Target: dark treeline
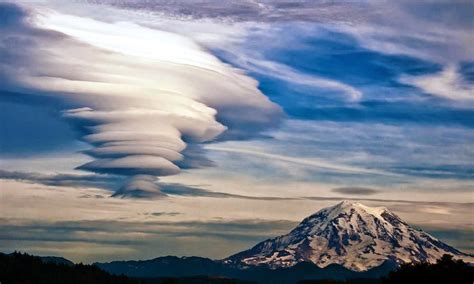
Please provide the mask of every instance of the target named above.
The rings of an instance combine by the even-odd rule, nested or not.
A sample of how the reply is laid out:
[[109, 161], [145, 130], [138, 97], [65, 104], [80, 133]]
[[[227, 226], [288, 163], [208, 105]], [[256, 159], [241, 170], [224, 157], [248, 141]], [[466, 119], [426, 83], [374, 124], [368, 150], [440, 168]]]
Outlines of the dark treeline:
[[324, 280], [307, 280], [298, 282], [298, 284], [379, 284], [393, 284], [416, 283], [445, 283], [468, 284], [474, 283], [474, 267], [460, 260], [454, 260], [451, 255], [445, 255], [434, 264], [426, 263], [417, 263], [403, 264], [397, 269], [389, 273], [387, 276], [380, 279], [353, 279], [344, 281]]
[[402, 265], [399, 269], [389, 273], [387, 277], [383, 279], [383, 284], [415, 283], [445, 283], [470, 284], [474, 283], [474, 267], [460, 260], [454, 260], [451, 255], [445, 255], [434, 264], [425, 263], [407, 264]]
[[11, 254], [0, 254], [0, 282], [3, 284], [44, 284], [42, 283], [59, 284], [67, 283], [74, 284], [85, 284], [83, 283], [97, 284], [101, 283], [106, 284], [112, 283], [123, 284], [138, 284], [140, 281], [121, 276], [112, 275], [102, 270], [95, 266], [90, 265], [76, 264], [72, 265], [49, 262], [45, 262], [39, 257], [32, 256], [16, 252]]
[[201, 276], [177, 278], [168, 278], [170, 277], [143, 279], [131, 278], [123, 275], [117, 276], [107, 272], [94, 265], [74, 264], [66, 262], [58, 262], [53, 258], [43, 258], [22, 253], [15, 252], [10, 254], [6, 254], [0, 253], [0, 283], [3, 284], [231, 284], [252, 283], [242, 281], [217, 277]]
[[[46, 261], [39, 257], [15, 252], [11, 254], [0, 254], [0, 284], [60, 284], [80, 284], [84, 283], [97, 284], [101, 283], [106, 284], [111, 283], [124, 284], [133, 283], [140, 284], [163, 283], [171, 284], [190, 283], [230, 283], [252, 283], [218, 277], [210, 277], [206, 276], [198, 277], [140, 279], [114, 275], [108, 273], [93, 265], [58, 263]], [[450, 255], [445, 255], [434, 264], [424, 263], [406, 264], [402, 265], [396, 270], [389, 273], [386, 277], [379, 279], [353, 279], [344, 281], [324, 280], [305, 280], [297, 283], [304, 284], [388, 284], [413, 283], [443, 283], [470, 284], [474, 283], [474, 267], [460, 260], [454, 260]]]

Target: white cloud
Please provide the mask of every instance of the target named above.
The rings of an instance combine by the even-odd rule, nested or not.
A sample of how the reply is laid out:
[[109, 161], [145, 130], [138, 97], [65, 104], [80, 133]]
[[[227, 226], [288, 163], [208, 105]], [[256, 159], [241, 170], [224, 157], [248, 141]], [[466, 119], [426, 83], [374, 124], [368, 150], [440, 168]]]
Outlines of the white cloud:
[[389, 176], [397, 176], [397, 174], [392, 173], [380, 170], [372, 169], [368, 169], [346, 165], [333, 163], [331, 162], [314, 158], [309, 158], [293, 157], [284, 155], [269, 153], [259, 150], [244, 148], [233, 148], [220, 146], [209, 146], [205, 148], [215, 151], [219, 151], [235, 153], [244, 154], [262, 157], [284, 162], [322, 169], [325, 169], [337, 172], [348, 173], [360, 173], [373, 174]]
[[[170, 14], [133, 8], [125, 7], [117, 8], [113, 6], [102, 6], [108, 13], [109, 20], [117, 21], [125, 17], [145, 26], [185, 36], [210, 49], [217, 49], [230, 53], [235, 57], [233, 63], [249, 71], [276, 78], [292, 83], [320, 89], [335, 91], [347, 100], [353, 102], [359, 101], [363, 95], [361, 91], [352, 86], [336, 80], [299, 71], [292, 68], [288, 65], [265, 59], [262, 53], [271, 46], [285, 44], [274, 37], [268, 38], [268, 36], [277, 33], [284, 33], [285, 31], [268, 23], [259, 21], [255, 19], [249, 22], [232, 21], [224, 18], [198, 18], [182, 17], [182, 15]], [[269, 38], [265, 43], [265, 47], [249, 49], [245, 47], [245, 41], [253, 37], [262, 39]], [[69, 23], [66, 27], [61, 23], [55, 23], [65, 17], [61, 15], [54, 18], [53, 22], [49, 21], [55, 28], [67, 33], [74, 25], [72, 20], [66, 19]], [[146, 52], [148, 44], [137, 44], [132, 47], [127, 45], [128, 51], [140, 56]], [[120, 51], [116, 44], [111, 44], [116, 39], [106, 43], [104, 38], [93, 37], [92, 40], [101, 46], [108, 46], [115, 50]], [[81, 11], [76, 13], [91, 15], [95, 6], [80, 5]], [[82, 37], [92, 37], [87, 33], [72, 31], [73, 33]], [[119, 23], [122, 25], [130, 27], [130, 23]], [[300, 29], [305, 29], [305, 25], [298, 25]], [[110, 30], [111, 34], [118, 33], [114, 30]], [[184, 7], [193, 3], [183, 3]], [[64, 7], [65, 11], [72, 9]], [[155, 56], [156, 51], [150, 53]], [[157, 41], [161, 40], [156, 36]]]
[[64, 110], [62, 115], [82, 132], [82, 140], [95, 147], [85, 153], [96, 159], [78, 168], [96, 172], [126, 175], [170, 175], [179, 173], [178, 161], [182, 165], [186, 163], [186, 150], [192, 155], [189, 145], [212, 141], [218, 138], [248, 138], [277, 123], [283, 111], [258, 90], [256, 81], [237, 69], [223, 63], [191, 40], [179, 35], [130, 23], [108, 23], [81, 17], [60, 14], [53, 10], [32, 10], [35, 27], [24, 21], [6, 32], [8, 36], [29, 43], [4, 46], [14, 60], [10, 60], [2, 66], [2, 76], [6, 76], [11, 83], [4, 88], [10, 91], [19, 91], [56, 99]]
[[400, 78], [403, 83], [407, 83], [419, 88], [423, 91], [429, 94], [451, 100], [474, 100], [474, 86], [471, 84], [463, 82], [462, 78], [455, 65], [449, 65], [442, 71], [438, 73], [421, 76], [404, 77]]
[[127, 180], [125, 184], [114, 194], [118, 196], [146, 197], [150, 197], [150, 195], [154, 197], [159, 196], [163, 197], [167, 194], [162, 193], [157, 183], [157, 178], [153, 176], [145, 175], [136, 175]]
[[[307, 74], [294, 69], [285, 64], [253, 57], [238, 56], [237, 63], [242, 66], [247, 70], [262, 74], [267, 76], [272, 77], [295, 84], [303, 85], [311, 87], [329, 90], [340, 92], [346, 97], [348, 101], [359, 101], [362, 97], [362, 92], [355, 88], [339, 81], [326, 78], [312, 74]], [[233, 51], [236, 55], [243, 52]]]

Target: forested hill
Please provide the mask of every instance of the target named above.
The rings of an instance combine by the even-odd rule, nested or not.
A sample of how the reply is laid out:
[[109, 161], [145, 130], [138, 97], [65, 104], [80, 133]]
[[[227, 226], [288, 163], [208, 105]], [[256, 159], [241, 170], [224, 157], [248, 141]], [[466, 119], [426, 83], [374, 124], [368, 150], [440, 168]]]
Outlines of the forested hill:
[[21, 283], [24, 284], [35, 283], [64, 284], [62, 283], [81, 284], [85, 283], [92, 284], [133, 284], [141, 282], [124, 276], [112, 275], [95, 266], [91, 265], [78, 264], [60, 263], [48, 260], [43, 260], [39, 257], [29, 255], [15, 252], [11, 254], [6, 254], [0, 253], [0, 283], [5, 284]]

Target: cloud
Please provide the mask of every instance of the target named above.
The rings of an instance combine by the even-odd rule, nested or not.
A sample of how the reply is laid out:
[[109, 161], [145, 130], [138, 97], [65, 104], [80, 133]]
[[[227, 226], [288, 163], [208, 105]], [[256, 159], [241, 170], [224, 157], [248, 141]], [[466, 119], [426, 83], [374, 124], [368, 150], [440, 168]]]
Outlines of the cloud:
[[438, 73], [421, 76], [407, 77], [406, 76], [401, 78], [401, 82], [412, 85], [422, 90], [424, 92], [436, 96], [450, 100], [459, 101], [470, 101], [474, 100], [474, 85], [468, 82], [463, 81], [462, 75], [459, 72], [456, 65], [446, 66], [445, 69]]
[[116, 196], [124, 197], [147, 198], [165, 197], [167, 195], [161, 191], [159, 186], [157, 183], [157, 179], [155, 176], [147, 175], [135, 175], [128, 179], [122, 186], [122, 187], [113, 194], [112, 197], [118, 197]]
[[[152, 221], [142, 223], [102, 219], [94, 221], [67, 221], [57, 222], [41, 221], [33, 222], [21, 220], [0, 219], [0, 250], [5, 251], [20, 250], [49, 256], [54, 248], [53, 255], [58, 254], [75, 261], [84, 261], [88, 262], [108, 260], [116, 260], [120, 258], [154, 258], [160, 255], [183, 255], [190, 256], [194, 255], [217, 258], [223, 258], [235, 252], [248, 247], [264, 239], [285, 233], [298, 223], [285, 220], [244, 219], [229, 221], [216, 220], [207, 222], [199, 221], [158, 221], [154, 217]], [[95, 247], [101, 247], [100, 251], [94, 252]], [[51, 243], [56, 244], [52, 248]]]
[[81, 187], [90, 187], [108, 189], [121, 180], [120, 178], [113, 176], [98, 175], [60, 174], [45, 174], [29, 172], [10, 171], [0, 170], [0, 179], [22, 181], [30, 183], [44, 184], [50, 186], [58, 186]]
[[289, 200], [297, 200], [301, 198], [295, 197], [285, 197], [263, 196], [256, 196], [244, 195], [228, 193], [224, 192], [210, 191], [200, 188], [196, 186], [191, 186], [175, 183], [160, 183], [161, 191], [167, 194], [173, 195], [184, 196], [198, 196], [202, 197], [223, 198], [231, 198], [251, 200], [264, 200], [268, 201]]
[[[297, 194], [293, 192], [291, 195], [256, 195], [241, 193], [242, 194], [205, 189], [203, 185], [192, 185], [160, 181], [157, 177], [144, 175], [142, 176], [133, 176], [125, 180], [119, 176], [105, 175], [45, 174], [30, 172], [24, 172], [0, 170], [0, 180], [10, 180], [28, 183], [59, 187], [70, 187], [78, 189], [96, 188], [101, 189], [106, 189], [107, 191], [96, 194], [83, 193], [79, 198], [92, 198], [101, 199], [107, 197], [107, 192], [121, 184], [111, 196], [125, 198], [134, 198], [157, 199], [170, 198], [174, 196], [191, 197], [203, 197], [212, 198], [218, 200], [228, 199], [243, 200], [266, 201], [300, 201], [304, 200], [327, 201], [332, 201], [336, 202], [346, 199], [364, 202], [388, 202], [389, 200], [381, 198], [370, 198], [367, 196], [384, 192], [381, 190], [363, 187], [342, 187], [331, 189], [332, 192], [348, 195], [356, 195], [351, 197], [329, 196], [315, 196], [310, 193], [302, 194]], [[437, 209], [440, 206], [446, 206], [450, 203], [430, 202], [423, 202], [409, 201], [405, 199], [390, 199], [390, 202], [395, 202], [404, 203], [408, 202], [421, 205], [426, 205], [426, 209], [420, 208], [428, 212], [444, 212]], [[470, 183], [457, 185], [453, 182], [449, 182], [447, 185], [438, 189], [433, 185], [424, 185], [424, 187], [429, 186], [431, 190], [446, 191], [447, 189], [459, 191], [468, 191]], [[412, 184], [410, 188], [417, 189]], [[404, 185], [404, 190], [406, 190], [407, 185]], [[439, 182], [435, 183], [440, 186]]]
[[307, 158], [295, 157], [284, 155], [278, 154], [268, 153], [262, 150], [258, 150], [242, 148], [231, 148], [223, 146], [216, 145], [214, 146], [209, 146], [206, 148], [214, 151], [218, 151], [250, 155], [275, 160], [302, 165], [305, 166], [329, 170], [337, 172], [345, 173], [374, 174], [379, 175], [394, 176], [398, 175], [390, 172], [381, 171], [376, 169], [371, 169], [351, 166], [349, 165], [339, 164], [328, 161], [321, 160], [313, 158]]
[[[149, 200], [145, 199], [128, 200], [111, 198], [80, 198], [85, 194], [93, 194], [107, 197], [108, 191], [101, 190], [61, 187], [56, 188], [1, 180], [2, 198], [0, 229], [0, 251], [23, 250], [45, 254], [55, 253], [79, 261], [98, 261], [104, 259], [138, 259], [151, 258], [161, 255], [196, 255], [220, 258], [249, 247], [261, 240], [288, 232], [303, 218], [324, 207], [340, 202], [341, 197], [327, 197], [327, 192], [312, 184], [306, 193], [314, 196], [295, 199], [295, 195], [304, 194], [297, 184], [290, 185], [272, 181], [269, 187], [275, 195], [283, 188], [288, 189], [288, 194], [280, 194], [294, 199], [259, 200], [200, 196], [170, 196], [164, 199]], [[474, 203], [444, 202], [426, 202], [427, 197], [404, 189], [400, 192], [406, 191], [403, 196], [396, 193], [392, 196], [403, 200], [372, 199], [362, 195], [356, 200], [370, 206], [385, 206], [396, 213], [409, 223], [418, 225], [422, 228], [452, 230], [464, 230], [472, 227], [471, 220], [467, 217], [473, 209]], [[164, 215], [157, 217], [149, 214], [155, 212], [176, 212], [181, 214], [176, 216]], [[437, 198], [441, 195], [446, 200], [451, 200], [453, 192], [443, 191]], [[261, 192], [259, 187], [249, 188], [251, 193]], [[459, 202], [466, 202], [465, 195]], [[227, 210], [215, 210], [223, 207]], [[434, 214], [433, 207], [439, 213]], [[438, 214], [444, 211], [449, 214]], [[238, 186], [246, 186], [244, 182]], [[163, 190], [167, 187], [160, 185]], [[410, 199], [420, 200], [414, 202]]]
[[[152, 258], [162, 255], [196, 255], [219, 259], [252, 246], [265, 239], [287, 233], [297, 225], [300, 220], [274, 220], [252, 219], [194, 221], [161, 221], [157, 217], [145, 222], [137, 222], [118, 220], [103, 219], [91, 221], [86, 220], [78, 221], [59, 221], [4, 219], [0, 219], [0, 249], [4, 251], [21, 250], [46, 255], [54, 254], [61, 255], [75, 261], [84, 261], [89, 262], [111, 260], [116, 260], [121, 258], [132, 259], [141, 259]], [[472, 241], [472, 228], [451, 228], [440, 225], [430, 225], [424, 224], [421, 228], [448, 243], [462, 249], [466, 252], [472, 252], [474, 248]], [[159, 216], [173, 212], [157, 212]], [[97, 252], [93, 250], [96, 246], [103, 248]], [[406, 206], [414, 206], [413, 203]]]
[[[471, 44], [473, 37], [471, 30], [473, 22], [471, 16], [474, 11], [473, 5], [467, 1], [444, 2], [440, 1], [405, 1], [391, 2], [369, 1], [265, 1], [257, 3], [253, 1], [240, 1], [236, 3], [232, 1], [181, 1], [170, 6], [168, 1], [147, 1], [143, 2], [106, 0], [101, 0], [93, 2], [107, 8], [113, 7], [116, 13], [123, 15], [141, 15], [142, 20], [146, 21], [152, 18], [171, 18], [183, 22], [197, 23], [202, 26], [211, 21], [221, 22], [228, 25], [236, 23], [248, 23], [255, 28], [256, 23], [275, 24], [293, 22], [314, 23], [320, 25], [331, 26], [349, 33], [358, 38], [363, 45], [371, 49], [390, 54], [406, 54], [422, 58], [436, 59], [436, 61], [447, 62], [457, 61], [471, 57], [473, 49]], [[87, 13], [102, 17], [103, 13], [94, 13], [94, 8], [90, 9], [85, 8], [84, 4], [89, 2], [83, 1], [78, 5], [65, 5], [64, 9], [85, 9]], [[167, 29], [182, 28], [179, 23]], [[156, 22], [164, 22], [159, 19], [152, 19]], [[214, 38], [206, 33], [206, 38]]]
[[218, 139], [249, 139], [278, 124], [283, 112], [258, 90], [256, 81], [248, 77], [244, 73], [221, 62], [190, 39], [168, 32], [143, 27], [129, 23], [107, 23], [80, 17], [65, 15], [49, 10], [26, 10], [10, 4], [0, 4], [0, 13], [6, 13], [10, 15], [1, 26], [0, 53], [3, 59], [0, 69], [0, 80], [5, 83], [0, 90], [4, 101], [12, 100], [19, 93], [28, 95], [25, 99], [28, 104], [29, 98], [52, 99], [57, 110], [76, 128], [82, 140], [94, 147], [83, 152], [96, 159], [78, 167], [78, 169], [105, 174], [113, 174], [131, 177], [130, 181], [119, 190], [126, 191], [142, 189], [146, 192], [159, 190], [150, 181], [151, 176], [176, 175], [182, 169], [213, 165], [206, 157], [200, 144]]
[[[344, 1], [321, 2], [307, 1], [237, 1], [201, 1], [197, 2], [192, 0], [180, 1], [171, 5], [166, 1], [161, 0], [155, 1], [130, 1], [100, 0], [93, 3], [104, 5], [104, 4], [129, 10], [153, 12], [170, 15], [184, 19], [189, 19], [216, 18], [237, 21], [253, 21], [257, 20], [268, 22], [293, 20], [308, 21], [319, 21], [336, 20], [341, 21], [347, 19], [349, 15], [364, 15], [370, 14], [371, 11], [367, 9], [367, 2], [356, 3]], [[362, 16], [357, 16], [362, 20]]]
[[[246, 57], [241, 55], [233, 55], [237, 58], [233, 58], [232, 62], [249, 71], [266, 76], [276, 78], [293, 84], [334, 91], [342, 94], [348, 101], [355, 102], [361, 100], [363, 95], [361, 91], [349, 85], [333, 79], [326, 78], [312, 74], [307, 74], [294, 69], [285, 64], [259, 58], [255, 55]], [[240, 54], [243, 52], [235, 49], [234, 54]], [[226, 50], [228, 53], [229, 49]]]
[[151, 213], [150, 214], [150, 215], [158, 217], [161, 216], [176, 216], [181, 214], [183, 213], [175, 212], [153, 212]]
[[[253, 196], [226, 193], [226, 192], [209, 191], [196, 186], [190, 186], [177, 183], [172, 183], [160, 182], [156, 176], [146, 175], [138, 175], [132, 176], [125, 180], [119, 176], [107, 175], [100, 175], [96, 174], [92, 175], [64, 174], [45, 174], [30, 172], [10, 171], [0, 170], [0, 180], [11, 180], [43, 185], [63, 187], [66, 186], [77, 188], [85, 188], [90, 187], [110, 190], [111, 188], [115, 188], [118, 184], [122, 184], [112, 195], [113, 197], [130, 198], [163, 198], [170, 195], [181, 196], [200, 197], [223, 198], [231, 198], [253, 200], [296, 200], [300, 198], [293, 197]], [[84, 194], [80, 198], [104, 198], [104, 195], [96, 195]]]
[[464, 252], [474, 254], [474, 241], [473, 237], [474, 231], [472, 228], [462, 229], [454, 229], [450, 230], [443, 227], [439, 227], [433, 226], [435, 227], [426, 227], [425, 230], [428, 233], [438, 238], [443, 240], [443, 242], [447, 243], [456, 248]]
[[[271, 154], [287, 156], [289, 152], [292, 156], [303, 157], [305, 161], [318, 161], [321, 165], [325, 164], [343, 166], [348, 165], [352, 167], [391, 173], [395, 175], [371, 175], [369, 184], [363, 178], [358, 181], [346, 181], [340, 187], [352, 187], [351, 184], [371, 188], [382, 188], [393, 182], [406, 187], [406, 182], [415, 179], [451, 179], [452, 190], [454, 190], [454, 180], [467, 180], [472, 179], [472, 155], [471, 146], [473, 137], [471, 127], [434, 125], [417, 123], [400, 126], [381, 123], [363, 122], [339, 122], [317, 121], [288, 120], [282, 127], [270, 134], [275, 138], [270, 141], [253, 141], [246, 146], [251, 149], [271, 149]], [[437, 185], [428, 185], [425, 189], [434, 190]], [[316, 180], [321, 180], [326, 174], [317, 176]], [[334, 179], [335, 184], [340, 184], [340, 179]], [[212, 145], [213, 148], [221, 145]], [[313, 173], [312, 177], [318, 175]], [[340, 168], [336, 167], [334, 171]]]
[[337, 193], [351, 195], [371, 195], [381, 192], [378, 190], [369, 188], [359, 187], [342, 187], [338, 188], [334, 188], [332, 191]]

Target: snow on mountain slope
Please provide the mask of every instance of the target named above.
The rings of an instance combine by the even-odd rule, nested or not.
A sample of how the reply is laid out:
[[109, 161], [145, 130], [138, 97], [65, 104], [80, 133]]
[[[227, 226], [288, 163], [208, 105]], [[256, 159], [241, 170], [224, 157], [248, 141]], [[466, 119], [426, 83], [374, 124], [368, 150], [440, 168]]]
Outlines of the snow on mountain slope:
[[450, 254], [473, 263], [473, 258], [442, 242], [424, 232], [411, 227], [397, 216], [384, 207], [370, 207], [357, 203], [344, 201], [334, 206], [326, 208], [306, 218], [294, 229], [288, 234], [264, 241], [250, 249], [236, 254], [224, 260], [225, 263], [231, 263], [239, 265], [258, 265], [265, 264], [272, 268], [289, 267], [303, 261], [311, 261], [322, 268], [334, 263], [356, 271], [363, 271], [381, 265], [384, 261], [391, 259], [399, 263], [422, 261], [434, 262], [444, 254]]

